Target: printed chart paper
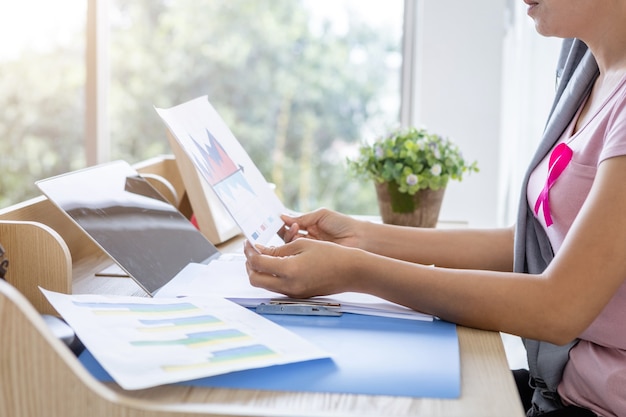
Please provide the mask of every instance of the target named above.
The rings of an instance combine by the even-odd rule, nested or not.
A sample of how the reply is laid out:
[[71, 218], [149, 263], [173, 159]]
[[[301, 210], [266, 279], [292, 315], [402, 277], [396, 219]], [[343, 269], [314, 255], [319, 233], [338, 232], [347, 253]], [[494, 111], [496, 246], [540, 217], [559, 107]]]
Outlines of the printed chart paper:
[[234, 303], [219, 297], [172, 299], [157, 299], [134, 297], [110, 297], [94, 295], [68, 295], [41, 290], [53, 306], [70, 325], [84, 344], [103, 367], [122, 388], [131, 390], [190, 380], [242, 370], [316, 359], [329, 358], [328, 354], [292, 332]]
[[166, 124], [171, 133], [194, 164], [200, 174], [209, 184], [248, 240], [254, 243], [266, 244], [275, 237], [277, 231], [284, 225], [279, 216], [287, 211], [254, 163], [217, 112], [209, 102], [208, 97], [204, 96], [168, 109], [155, 108], [157, 112]]

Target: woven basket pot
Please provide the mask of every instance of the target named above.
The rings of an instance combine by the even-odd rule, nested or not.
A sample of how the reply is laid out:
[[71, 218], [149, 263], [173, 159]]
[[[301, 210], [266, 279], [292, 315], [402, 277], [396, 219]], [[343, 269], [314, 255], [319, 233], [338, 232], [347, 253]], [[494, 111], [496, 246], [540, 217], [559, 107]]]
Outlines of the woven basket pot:
[[378, 204], [383, 223], [396, 225], [432, 228], [436, 226], [438, 220], [442, 202], [445, 191], [445, 187], [438, 190], [426, 189], [420, 190], [414, 195], [399, 192], [398, 187], [396, 183], [381, 183], [375, 182], [378, 199]]

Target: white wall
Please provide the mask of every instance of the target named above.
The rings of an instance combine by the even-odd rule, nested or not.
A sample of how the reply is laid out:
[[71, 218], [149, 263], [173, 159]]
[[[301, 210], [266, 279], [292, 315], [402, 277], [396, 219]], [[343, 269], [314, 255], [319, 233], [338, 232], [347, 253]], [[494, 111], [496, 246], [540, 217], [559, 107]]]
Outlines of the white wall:
[[[428, 128], [452, 139], [458, 143], [467, 159], [478, 161], [480, 172], [469, 176], [461, 182], [451, 182], [447, 189], [441, 214], [441, 220], [464, 220], [474, 227], [493, 227], [510, 225], [511, 200], [517, 201], [521, 176], [517, 171], [523, 170], [531, 152], [520, 150], [534, 147], [536, 142], [520, 143], [518, 138], [504, 137], [522, 123], [528, 121], [524, 134], [537, 139], [545, 122], [546, 109], [525, 114], [516, 114], [520, 109], [515, 104], [520, 92], [527, 92], [525, 106], [532, 106], [536, 91], [544, 91], [550, 102], [554, 84], [545, 92], [545, 76], [553, 80], [556, 55], [550, 52], [551, 60], [545, 59], [545, 51], [529, 21], [523, 9], [523, 3], [506, 0], [420, 0], [419, 10], [416, 97], [414, 123]], [[521, 168], [512, 166], [509, 158], [517, 159]], [[539, 84], [534, 74], [543, 74]], [[518, 120], [517, 124], [511, 124], [511, 120]], [[521, 32], [519, 25], [526, 27]]]
[[542, 37], [536, 33], [533, 22], [526, 14], [525, 6], [521, 3], [512, 8], [509, 21], [509, 29], [504, 41], [504, 46], [501, 131], [501, 145], [499, 175], [499, 187], [498, 224], [503, 225], [513, 224], [516, 216], [522, 181], [528, 162], [533, 156], [546, 122], [552, 103], [555, 90], [555, 70], [561, 43], [560, 39]]

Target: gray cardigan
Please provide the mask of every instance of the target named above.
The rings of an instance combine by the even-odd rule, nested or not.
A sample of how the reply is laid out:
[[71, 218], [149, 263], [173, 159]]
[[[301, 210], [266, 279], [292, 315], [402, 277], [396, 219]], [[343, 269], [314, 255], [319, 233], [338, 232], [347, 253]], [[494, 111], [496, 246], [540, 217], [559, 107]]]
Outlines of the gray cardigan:
[[[514, 271], [532, 274], [539, 274], [547, 267], [554, 255], [545, 231], [535, 218], [528, 204], [526, 195], [529, 175], [551, 149], [569, 123], [593, 84], [599, 73], [597, 63], [584, 43], [578, 40], [566, 39], [563, 43], [557, 71], [557, 88], [555, 100], [541, 142], [525, 176], [521, 192], [515, 238]], [[564, 346], [560, 346], [536, 340], [524, 339], [531, 378], [531, 384], [535, 389], [533, 397], [533, 408], [528, 413], [529, 417], [563, 407], [555, 390], [562, 377], [563, 369], [568, 359], [569, 351], [576, 341]]]

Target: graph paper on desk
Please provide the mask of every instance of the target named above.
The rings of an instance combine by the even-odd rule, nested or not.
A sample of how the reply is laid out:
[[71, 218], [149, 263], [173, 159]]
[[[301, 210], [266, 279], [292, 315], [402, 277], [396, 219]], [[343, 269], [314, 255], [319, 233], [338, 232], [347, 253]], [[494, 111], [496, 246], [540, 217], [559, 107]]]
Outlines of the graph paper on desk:
[[[193, 386], [297, 392], [311, 392], [376, 395], [421, 398], [459, 398], [461, 388], [460, 355], [457, 331], [454, 324], [437, 320], [429, 322], [353, 314], [348, 313], [339, 317], [271, 315], [265, 317], [330, 353], [330, 358], [235, 372], [179, 383]], [[88, 351], [79, 358], [84, 366], [100, 381], [112, 381], [110, 377]]]
[[232, 302], [216, 297], [173, 299], [154, 299], [139, 297], [117, 297], [90, 295], [67, 295], [43, 290], [44, 295], [74, 330], [82, 342], [94, 355], [120, 386], [126, 389], [139, 389], [246, 369], [283, 364], [294, 361], [305, 361], [329, 357], [327, 353], [299, 336]]

